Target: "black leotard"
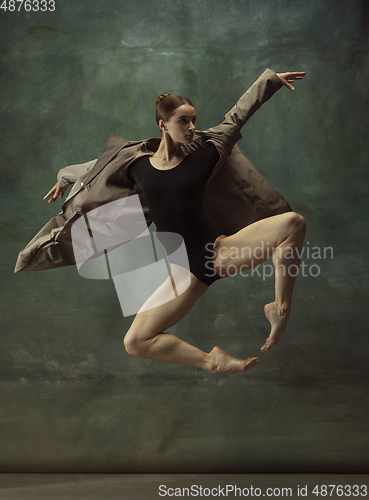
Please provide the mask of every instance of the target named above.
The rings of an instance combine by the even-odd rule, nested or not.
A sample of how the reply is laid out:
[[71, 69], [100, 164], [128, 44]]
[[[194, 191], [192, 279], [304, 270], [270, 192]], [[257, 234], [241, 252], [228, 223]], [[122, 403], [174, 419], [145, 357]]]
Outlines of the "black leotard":
[[[203, 209], [203, 194], [206, 183], [215, 165], [219, 159], [219, 154], [215, 146], [208, 142], [185, 157], [178, 165], [170, 169], [162, 170], [155, 168], [151, 163], [147, 155], [133, 163], [129, 171], [130, 178], [135, 180], [142, 190], [147, 201], [151, 216], [156, 225], [157, 231], [177, 233], [183, 237], [188, 256], [190, 271], [201, 281], [208, 285], [208, 286], [221, 277], [215, 273], [211, 260], [211, 255], [208, 248], [212, 249], [212, 245], [204, 246], [209, 243], [213, 244], [215, 239], [223, 233], [216, 225], [208, 220]], [[165, 247], [165, 241], [161, 241]]]

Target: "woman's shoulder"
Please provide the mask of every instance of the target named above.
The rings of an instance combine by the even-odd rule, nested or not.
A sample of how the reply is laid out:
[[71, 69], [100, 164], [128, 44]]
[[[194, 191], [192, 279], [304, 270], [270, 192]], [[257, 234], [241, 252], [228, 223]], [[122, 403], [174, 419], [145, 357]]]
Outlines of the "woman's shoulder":
[[218, 161], [220, 156], [218, 150], [212, 142], [205, 142], [205, 143], [189, 151], [187, 151], [188, 155], [193, 161], [200, 162], [204, 164], [208, 164], [213, 165]]
[[207, 140], [199, 149], [205, 157], [212, 159], [214, 159], [217, 157], [219, 157], [219, 153], [214, 143], [210, 140]]
[[226, 158], [230, 153], [234, 145], [234, 138], [225, 133], [223, 129], [219, 126], [205, 130], [201, 131], [196, 130], [194, 140], [190, 146], [191, 150], [200, 148], [205, 146], [204, 151], [206, 151], [214, 156], [218, 155], [221, 158]]

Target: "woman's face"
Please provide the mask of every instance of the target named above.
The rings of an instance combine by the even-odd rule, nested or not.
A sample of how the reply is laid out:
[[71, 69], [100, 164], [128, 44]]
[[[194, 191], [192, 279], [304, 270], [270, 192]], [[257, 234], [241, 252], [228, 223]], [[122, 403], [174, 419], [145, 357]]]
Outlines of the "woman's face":
[[161, 128], [167, 131], [171, 137], [174, 142], [179, 142], [184, 144], [188, 144], [192, 142], [194, 133], [195, 132], [196, 116], [195, 109], [191, 105], [187, 104], [183, 104], [176, 109], [170, 119], [167, 121], [160, 120], [159, 125], [161, 121], [162, 123]]

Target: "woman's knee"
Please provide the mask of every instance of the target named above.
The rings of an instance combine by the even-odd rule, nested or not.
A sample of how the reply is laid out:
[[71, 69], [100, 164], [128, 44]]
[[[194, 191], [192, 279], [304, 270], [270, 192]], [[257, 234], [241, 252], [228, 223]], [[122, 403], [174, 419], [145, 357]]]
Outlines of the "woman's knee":
[[288, 225], [291, 230], [298, 231], [305, 231], [306, 227], [306, 221], [304, 217], [296, 212], [290, 211], [292, 212], [286, 212], [285, 215]]
[[123, 341], [124, 346], [127, 353], [133, 356], [136, 351], [137, 347], [136, 342], [133, 336], [132, 336], [127, 333], [124, 338]]
[[141, 340], [136, 336], [132, 333], [128, 332], [125, 336], [123, 341], [125, 349], [128, 354], [132, 356], [139, 357], [145, 357], [147, 353], [147, 346], [145, 341]]

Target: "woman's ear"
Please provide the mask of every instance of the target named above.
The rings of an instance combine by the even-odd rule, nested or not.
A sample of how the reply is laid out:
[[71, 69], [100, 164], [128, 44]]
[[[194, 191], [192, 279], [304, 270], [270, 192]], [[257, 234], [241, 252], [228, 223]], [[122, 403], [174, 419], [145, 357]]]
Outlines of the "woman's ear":
[[158, 123], [161, 130], [163, 133], [166, 129], [166, 126], [164, 120], [162, 119], [160, 119]]

